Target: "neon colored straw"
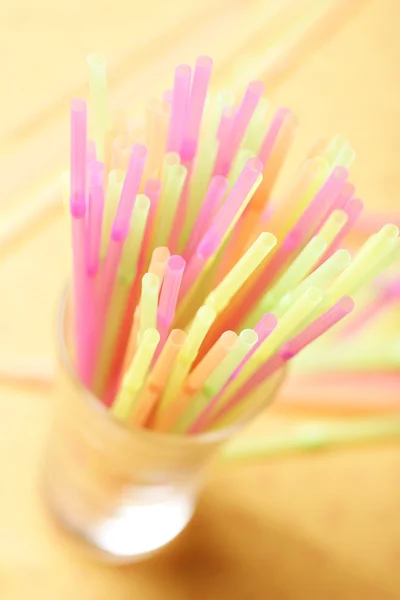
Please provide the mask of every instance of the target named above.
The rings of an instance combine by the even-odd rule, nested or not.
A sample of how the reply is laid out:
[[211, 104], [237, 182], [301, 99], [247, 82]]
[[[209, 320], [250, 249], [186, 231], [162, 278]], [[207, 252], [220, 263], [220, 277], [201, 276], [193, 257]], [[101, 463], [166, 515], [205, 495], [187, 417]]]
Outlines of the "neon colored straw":
[[125, 172], [121, 170], [111, 170], [109, 173], [105, 201], [103, 220], [101, 247], [101, 259], [104, 260], [105, 258], [110, 238], [113, 223], [117, 210], [118, 205], [121, 195], [125, 176]]
[[190, 257], [195, 250], [204, 232], [208, 227], [216, 212], [220, 206], [229, 186], [229, 182], [228, 179], [222, 176], [215, 176], [212, 179], [208, 190], [193, 227], [188, 241], [183, 253], [186, 258]]
[[336, 240], [338, 236], [343, 229], [346, 225], [348, 220], [348, 214], [343, 210], [335, 210], [330, 213], [328, 217], [319, 230], [318, 236], [325, 240], [328, 247]]
[[219, 405], [221, 400], [224, 396], [224, 393], [231, 382], [235, 380], [236, 377], [244, 366], [250, 359], [256, 351], [272, 332], [276, 328], [278, 321], [275, 315], [268, 313], [263, 315], [257, 324], [254, 328], [259, 340], [256, 343], [246, 355], [233, 372], [219, 391], [210, 401], [189, 429], [189, 433], [196, 433], [201, 430], [208, 421]]
[[149, 267], [148, 272], [156, 275], [159, 279], [161, 285], [163, 281], [166, 268], [170, 255], [169, 249], [166, 247], [159, 247], [153, 251]]
[[238, 335], [231, 331], [225, 331], [210, 350], [197, 365], [188, 376], [181, 392], [176, 399], [172, 400], [171, 404], [158, 420], [157, 427], [159, 431], [170, 431], [175, 423], [189, 405], [193, 397], [200, 392], [206, 381], [229, 353], [236, 347]]
[[144, 268], [147, 266], [149, 258], [151, 240], [153, 232], [160, 194], [161, 194], [162, 186], [161, 182], [157, 179], [150, 179], [146, 181], [144, 188], [144, 194], [149, 198], [150, 204], [146, 227], [140, 257], [140, 265], [139, 272], [142, 273]]
[[150, 417], [155, 406], [164, 389], [178, 354], [184, 345], [186, 340], [186, 335], [184, 331], [177, 329], [173, 329], [170, 333], [166, 342], [157, 360], [154, 365], [143, 389], [130, 416], [130, 423], [137, 426], [141, 425], [144, 426]]
[[107, 87], [106, 74], [106, 58], [98, 54], [92, 53], [87, 58], [87, 63], [89, 71], [89, 80], [91, 103], [94, 116], [94, 123], [96, 146], [99, 159], [104, 161], [105, 141], [105, 133], [110, 127], [110, 119]]
[[147, 152], [146, 146], [141, 145], [135, 145], [132, 149], [128, 167], [125, 178], [113, 226], [114, 236], [123, 237], [126, 233], [129, 226], [134, 202], [138, 192], [144, 168]]
[[257, 159], [250, 159], [245, 168], [232, 188], [227, 198], [213, 220], [209, 228], [201, 240], [197, 248], [196, 253], [189, 262], [182, 285], [181, 296], [183, 298], [191, 287], [206, 263], [216, 252], [223, 240], [240, 216], [249, 200], [249, 196], [257, 182], [261, 171], [262, 165]]
[[196, 155], [197, 147], [197, 141], [199, 136], [200, 128], [208, 87], [211, 75], [213, 60], [207, 56], [201, 56], [196, 61], [189, 101], [187, 120], [182, 143], [180, 148], [182, 160], [191, 162]]
[[111, 408], [111, 413], [117, 418], [124, 421], [128, 420], [136, 402], [137, 396], [143, 385], [153, 357], [160, 338], [158, 331], [154, 329], [149, 329], [144, 332], [142, 340], [140, 343], [127, 372], [123, 379], [121, 390], [118, 394]]
[[355, 223], [359, 218], [362, 212], [364, 206], [362, 201], [356, 198], [352, 198], [344, 208], [348, 218], [346, 223], [334, 239], [331, 245], [327, 250], [326, 254], [321, 258], [321, 263], [329, 258], [342, 243], [350, 231], [353, 227]]
[[160, 281], [156, 274], [146, 273], [142, 279], [142, 288], [139, 309], [140, 313], [139, 328], [139, 341], [147, 329], [155, 329], [157, 325], [157, 317], [158, 299], [160, 287]]
[[253, 114], [261, 98], [264, 91], [264, 85], [260, 82], [255, 81], [249, 84], [246, 90], [242, 100], [236, 112], [232, 123], [227, 132], [220, 139], [220, 145], [216, 159], [214, 170], [214, 175], [222, 175], [227, 176], [231, 167], [233, 159], [238, 149]]
[[89, 167], [90, 179], [88, 213], [88, 221], [87, 225], [88, 229], [88, 274], [92, 276], [96, 275], [99, 269], [101, 241], [103, 213], [104, 207], [104, 164], [98, 161], [92, 161]]
[[[354, 301], [349, 297], [343, 297], [340, 301], [281, 348], [278, 353], [273, 356], [265, 363], [260, 366], [240, 390], [238, 390], [218, 412], [214, 414], [214, 418], [213, 423], [217, 423], [227, 415], [231, 415], [233, 410], [237, 408], [246, 398], [250, 398], [256, 389], [269, 377], [286, 363], [293, 358], [304, 348], [326, 332], [345, 317], [352, 312], [354, 305]], [[210, 420], [207, 425], [211, 425]]]
[[190, 402], [185, 412], [173, 427], [173, 431], [181, 433], [190, 429], [192, 425], [210, 402], [220, 391], [224, 386], [238, 366], [259, 340], [256, 332], [250, 329], [246, 329], [241, 332], [238, 337], [234, 347], [213, 371], [204, 384], [201, 390]]
[[159, 403], [155, 417], [155, 427], [163, 413], [168, 407], [173, 399], [180, 393], [183, 384], [197, 355], [199, 349], [208, 331], [215, 319], [216, 313], [214, 309], [208, 306], [202, 306], [197, 312], [188, 332], [185, 344], [179, 353], [177, 360], [171, 373], [164, 393]]
[[189, 101], [191, 78], [191, 67], [187, 65], [179, 65], [175, 71], [175, 76], [171, 107], [171, 113], [167, 141], [167, 152], [175, 152], [181, 154], [185, 131], [187, 118]]
[[166, 264], [166, 268], [160, 298], [157, 315], [157, 327], [160, 333], [161, 341], [159, 349], [162, 349], [169, 332], [175, 316], [175, 312], [181, 283], [186, 263], [184, 259], [177, 255], [171, 256]]

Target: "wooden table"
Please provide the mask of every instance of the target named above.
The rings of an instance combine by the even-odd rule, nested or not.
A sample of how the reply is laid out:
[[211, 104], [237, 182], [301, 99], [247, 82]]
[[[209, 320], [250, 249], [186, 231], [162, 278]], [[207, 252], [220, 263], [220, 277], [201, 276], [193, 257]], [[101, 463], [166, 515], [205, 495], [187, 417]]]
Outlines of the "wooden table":
[[[56, 527], [43, 508], [40, 495], [40, 468], [52, 411], [52, 390], [9, 382], [0, 383], [1, 422], [0, 427], [0, 599], [5, 600], [72, 598], [87, 600], [142, 598], [148, 600], [216, 600], [223, 597], [241, 600], [386, 600], [400, 598], [400, 478], [400, 447], [395, 445], [271, 460], [258, 464], [216, 466], [205, 489], [196, 516], [185, 532], [161, 556], [142, 564], [120, 568], [96, 564], [83, 555], [78, 545]], [[359, 153], [353, 177], [365, 202], [376, 208], [398, 208], [400, 137], [400, 90], [398, 82], [400, 47], [398, 30], [399, 0], [372, 0], [272, 95], [273, 104], [289, 104], [298, 114], [302, 123], [295, 155], [297, 160], [314, 135], [345, 132]], [[67, 232], [60, 213], [51, 216], [1, 259], [0, 280], [0, 356], [48, 356], [52, 353], [51, 326], [55, 299], [68, 271], [67, 245], [61, 242]], [[26, 13], [26, 2], [9, 3], [11, 28], [1, 24], [1, 45], [8, 50], [18, 37], [24, 49], [16, 59], [21, 72], [6, 71], [6, 77], [32, 77], [39, 54], [43, 70], [50, 66], [52, 47], [61, 44], [64, 54], [57, 53], [61, 70], [69, 64], [68, 30], [84, 48], [85, 32], [66, 9], [40, 1], [34, 6], [45, 34], [40, 35], [38, 19]], [[90, 42], [99, 44], [108, 28], [114, 4], [75, 1], [73, 14], [91, 17]], [[136, 26], [144, 21], [157, 4], [144, 2]], [[21, 110], [21, 97], [14, 103], [7, 100], [8, 111]], [[117, 35], [107, 48], [117, 51]], [[28, 38], [34, 41], [32, 62]]]

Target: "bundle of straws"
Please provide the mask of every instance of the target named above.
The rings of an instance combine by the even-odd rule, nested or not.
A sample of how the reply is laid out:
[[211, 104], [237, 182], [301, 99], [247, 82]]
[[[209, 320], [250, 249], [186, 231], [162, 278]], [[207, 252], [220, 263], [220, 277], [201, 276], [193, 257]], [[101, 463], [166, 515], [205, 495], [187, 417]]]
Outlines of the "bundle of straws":
[[104, 59], [96, 54], [88, 56], [92, 139], [88, 139], [86, 102], [77, 98], [71, 104], [71, 167], [63, 190], [69, 201], [72, 228], [74, 329], [76, 370], [85, 385], [127, 426], [140, 426], [166, 432], [195, 434], [224, 426], [250, 415], [256, 393], [267, 379], [277, 375], [295, 355], [351, 312], [355, 303], [350, 296], [399, 256], [399, 229], [390, 223], [368, 239], [354, 256], [341, 245], [364, 207], [347, 175], [355, 153], [342, 135], [314, 146], [278, 203], [270, 202], [273, 188], [293, 141], [297, 124], [295, 116], [286, 108], [279, 108], [270, 120], [262, 82], [251, 82], [238, 102], [228, 93], [209, 94], [212, 60], [207, 57], [198, 57], [193, 70], [188, 64], [176, 67], [173, 88], [147, 104], [144, 121], [131, 121], [123, 110], [110, 115]]

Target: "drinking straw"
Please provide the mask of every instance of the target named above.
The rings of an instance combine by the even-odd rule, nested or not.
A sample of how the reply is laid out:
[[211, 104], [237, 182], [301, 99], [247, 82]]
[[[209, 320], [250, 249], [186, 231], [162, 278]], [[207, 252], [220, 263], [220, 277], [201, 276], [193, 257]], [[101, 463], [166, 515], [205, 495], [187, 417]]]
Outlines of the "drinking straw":
[[353, 162], [355, 157], [355, 153], [349, 142], [345, 137], [341, 135], [336, 135], [331, 141], [325, 151], [324, 154], [326, 158], [332, 167], [338, 166], [342, 166], [349, 169]]
[[160, 284], [159, 278], [155, 274], [147, 273], [142, 277], [142, 287], [139, 308], [139, 312], [140, 316], [139, 321], [139, 341], [147, 329], [156, 329], [157, 325], [157, 313]]
[[180, 351], [174, 366], [170, 374], [167, 385], [158, 405], [155, 417], [155, 426], [162, 414], [170, 404], [173, 398], [177, 396], [180, 392], [183, 384], [197, 355], [197, 353], [208, 331], [215, 319], [216, 313], [214, 309], [208, 306], [202, 306], [197, 312], [193, 321], [190, 326], [185, 343]]
[[293, 183], [285, 193], [276, 207], [268, 223], [269, 228], [277, 235], [278, 240], [282, 239], [293, 227], [310, 202], [321, 188], [328, 176], [329, 172], [329, 166], [326, 160], [319, 157], [315, 157], [307, 160], [303, 163], [295, 177]]
[[159, 418], [157, 424], [158, 429], [164, 431], [170, 431], [174, 424], [190, 403], [192, 398], [200, 392], [205, 382], [219, 366], [223, 360], [236, 346], [238, 335], [232, 331], [226, 331], [222, 335], [187, 377], [181, 393], [173, 400], [167, 410]]
[[94, 128], [97, 152], [100, 161], [104, 161], [104, 154], [105, 134], [110, 126], [110, 120], [108, 96], [106, 76], [106, 58], [99, 54], [91, 53], [87, 58], [87, 63], [89, 71], [89, 81], [91, 105], [94, 117]]
[[103, 220], [101, 247], [101, 259], [104, 260], [105, 258], [111, 234], [112, 227], [121, 195], [125, 176], [125, 172], [121, 170], [111, 170], [108, 175], [107, 189], [106, 193]]
[[[290, 293], [290, 298], [291, 302], [296, 301], [308, 288], [315, 287], [324, 291], [331, 283], [351, 262], [351, 256], [350, 251], [343, 249], [337, 251], [328, 259], [322, 263], [295, 288]], [[279, 311], [275, 309], [275, 310], [279, 317]]]
[[243, 212], [250, 198], [249, 197], [257, 184], [262, 167], [261, 163], [256, 159], [250, 159], [238, 179], [233, 186], [224, 203], [217, 213], [210, 226], [199, 243], [195, 254], [190, 260], [182, 284], [181, 297], [184, 298], [206, 263], [215, 253], [218, 249], [224, 238], [228, 234]]
[[224, 461], [251, 460], [264, 460], [268, 457], [304, 451], [308, 452], [314, 451], [328, 450], [333, 447], [388, 441], [392, 438], [397, 439], [400, 434], [400, 419], [393, 415], [381, 417], [370, 417], [356, 418], [338, 423], [333, 422], [313, 421], [297, 424], [287, 433], [281, 433], [268, 438], [264, 436], [248, 436], [236, 439], [223, 448], [221, 458]]
[[362, 201], [357, 198], [352, 198], [344, 208], [348, 218], [346, 223], [334, 239], [331, 245], [327, 250], [326, 254], [321, 258], [321, 263], [325, 260], [339, 247], [350, 231], [353, 227], [355, 223], [359, 218], [362, 212], [364, 206]]
[[164, 245], [172, 246], [174, 235], [173, 225], [177, 210], [183, 209], [180, 202], [188, 172], [186, 167], [178, 163], [176, 164], [168, 165], [165, 182], [163, 178], [163, 187], [159, 203], [159, 211], [157, 211], [156, 221], [157, 223], [155, 243], [157, 246]]
[[113, 225], [113, 229], [117, 237], [122, 237], [127, 234], [127, 230], [129, 227], [134, 201], [138, 193], [146, 159], [147, 151], [146, 147], [139, 144], [133, 146], [126, 174], [122, 190]]
[[191, 67], [187, 65], [180, 65], [175, 70], [174, 86], [172, 96], [171, 111], [168, 134], [167, 141], [167, 152], [175, 152], [180, 155], [184, 138], [189, 101], [191, 80]]
[[255, 81], [249, 84], [247, 88], [240, 104], [235, 113], [231, 126], [221, 140], [214, 168], [214, 175], [218, 174], [227, 176], [231, 167], [232, 161], [238, 149], [253, 114], [264, 92], [264, 85], [260, 82]]
[[88, 231], [88, 275], [95, 276], [99, 270], [102, 227], [104, 204], [104, 164], [99, 161], [92, 161], [89, 167], [90, 180], [88, 210], [88, 221], [87, 225]]
[[[213, 423], [215, 424], [228, 415], [231, 420], [233, 415], [233, 411], [240, 407], [241, 403], [248, 398], [251, 400], [251, 396], [262, 383], [276, 371], [293, 358], [304, 348], [326, 332], [354, 310], [354, 302], [352, 298], [348, 297], [343, 297], [340, 301], [312, 323], [303, 329], [299, 334], [289, 341], [274, 355], [267, 361], [259, 366], [259, 367], [241, 388], [213, 415]], [[208, 426], [212, 425], [209, 419]], [[237, 411], [234, 416], [238, 417]], [[196, 428], [196, 433], [200, 430]], [[204, 428], [204, 421], [202, 425]]]
[[85, 222], [87, 206], [86, 197], [86, 155], [87, 123], [86, 102], [78, 99], [71, 102], [71, 138], [70, 207], [72, 234], [73, 268], [74, 279], [73, 283], [74, 305], [77, 370], [83, 382], [88, 385], [88, 356], [87, 347], [89, 335], [86, 317], [86, 311], [90, 310], [88, 291], [86, 226]]
[[229, 303], [231, 299], [262, 261], [275, 246], [277, 241], [273, 234], [263, 232], [257, 239], [248, 250], [225, 277], [207, 297], [204, 304], [214, 307], [217, 313], [221, 313]]
[[186, 125], [184, 131], [183, 140], [180, 148], [182, 160], [191, 162], [196, 154], [201, 122], [203, 114], [212, 68], [213, 60], [207, 56], [202, 56], [196, 59], [195, 67], [188, 105], [188, 109]]
[[178, 420], [173, 427], [173, 432], [184, 433], [192, 424], [209, 403], [212, 398], [216, 396], [248, 353], [258, 341], [258, 337], [255, 331], [250, 329], [245, 329], [239, 334], [234, 347], [225, 357], [206, 380], [200, 392], [195, 397], [191, 398], [190, 402], [184, 414], [179, 416]]
[[232, 385], [232, 392], [236, 391], [244, 381], [246, 381], [260, 365], [273, 355], [277, 348], [287, 341], [297, 329], [322, 301], [323, 295], [319, 289], [315, 288], [308, 288], [300, 298], [293, 302], [286, 312], [279, 321], [275, 328], [246, 363], [241, 371], [236, 378]]
[[158, 206], [159, 198], [161, 193], [162, 187], [161, 181], [157, 179], [151, 178], [146, 181], [143, 194], [149, 198], [150, 204], [146, 227], [141, 251], [140, 258], [140, 271], [142, 272], [143, 268], [147, 265], [151, 246], [151, 240]]
[[173, 255], [167, 260], [163, 284], [161, 290], [160, 298], [157, 315], [157, 327], [160, 333], [161, 343], [158, 349], [162, 349], [164, 343], [168, 335], [175, 316], [175, 312], [181, 283], [186, 263], [184, 259], [177, 255]]
[[319, 229], [318, 236], [325, 240], [328, 248], [332, 243], [335, 240], [347, 223], [348, 219], [348, 214], [343, 210], [333, 210], [329, 215], [326, 220]]
[[397, 239], [400, 230], [394, 224], [387, 224], [378, 233], [373, 235], [365, 242], [356, 255], [349, 266], [343, 271], [331, 285], [328, 290], [324, 303], [327, 306], [336, 302], [342, 296], [353, 292], [357, 285], [358, 281], [363, 280], [364, 275], [370, 271], [374, 263], [377, 263], [384, 256], [386, 251], [390, 248], [391, 241]]
[[217, 210], [220, 206], [229, 186], [229, 182], [227, 178], [222, 176], [216, 176], [211, 179], [210, 185], [206, 194], [202, 205], [191, 232], [190, 236], [183, 252], [186, 259], [192, 255], [200, 240], [203, 233], [208, 227]]
[[154, 249], [149, 265], [148, 272], [156, 275], [159, 279], [160, 283], [160, 288], [163, 281], [164, 276], [167, 264], [170, 257], [170, 253], [168, 247], [160, 247]]
[[254, 157], [258, 153], [263, 139], [266, 133], [267, 125], [267, 118], [268, 102], [266, 98], [261, 98], [256, 108], [253, 116], [248, 126], [242, 141], [242, 148], [246, 148], [253, 153]]
[[111, 413], [117, 418], [121, 420], [128, 420], [135, 404], [137, 395], [142, 388], [160, 337], [157, 329], [150, 329], [145, 331], [141, 341], [126, 374], [123, 379], [121, 389], [111, 407]]
[[210, 401], [201, 413], [189, 430], [190, 433], [194, 433], [202, 429], [204, 423], [208, 422], [209, 417], [215, 410], [219, 403], [221, 398], [229, 385], [236, 377], [240, 372], [244, 365], [248, 362], [255, 352], [267, 338], [277, 326], [278, 321], [275, 315], [269, 313], [265, 313], [254, 328], [258, 338], [256, 343], [245, 356], [235, 369], [219, 391]]
[[303, 249], [285, 271], [274, 286], [267, 293], [260, 303], [260, 310], [265, 312], [271, 309], [290, 289], [294, 288], [300, 283], [303, 278], [307, 276], [327, 248], [327, 243], [319, 234], [311, 239], [307, 245]]
[[132, 215], [132, 220], [129, 233], [124, 246], [118, 272], [118, 276], [125, 281], [128, 285], [132, 284], [137, 273], [139, 260], [146, 228], [147, 220], [150, 208], [150, 200], [145, 194], [139, 194], [134, 201]]
[[159, 357], [156, 361], [139, 396], [130, 416], [130, 424], [138, 426], [145, 425], [151, 415], [154, 408], [165, 387], [170, 373], [175, 363], [178, 354], [184, 345], [186, 340], [186, 333], [178, 329], [173, 329], [170, 333], [160, 353]]
[[146, 104], [146, 124], [145, 128], [146, 136], [146, 145], [148, 149], [148, 159], [146, 163], [145, 172], [146, 177], [160, 177], [159, 168], [165, 152], [169, 117], [170, 109], [170, 105], [164, 101], [153, 98]]

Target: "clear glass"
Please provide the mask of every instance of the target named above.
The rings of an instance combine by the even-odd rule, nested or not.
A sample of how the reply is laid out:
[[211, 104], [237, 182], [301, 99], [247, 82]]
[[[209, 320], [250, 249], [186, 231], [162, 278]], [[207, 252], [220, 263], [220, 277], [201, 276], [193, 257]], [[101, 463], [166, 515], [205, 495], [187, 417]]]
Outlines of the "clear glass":
[[[55, 413], [45, 463], [45, 495], [52, 512], [65, 527], [76, 534], [105, 559], [116, 562], [133, 561], [154, 553], [175, 538], [189, 522], [195, 509], [199, 490], [207, 468], [223, 443], [243, 425], [244, 421], [232, 428], [193, 436], [162, 434], [143, 429], [129, 429], [113, 418], [101, 402], [81, 384], [74, 371], [68, 342], [69, 318], [67, 294], [63, 294], [58, 312], [56, 326], [56, 340], [58, 363]], [[281, 371], [266, 382], [259, 391], [263, 407], [271, 401], [283, 378]]]

